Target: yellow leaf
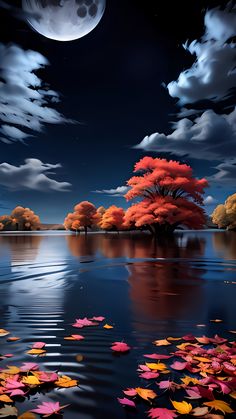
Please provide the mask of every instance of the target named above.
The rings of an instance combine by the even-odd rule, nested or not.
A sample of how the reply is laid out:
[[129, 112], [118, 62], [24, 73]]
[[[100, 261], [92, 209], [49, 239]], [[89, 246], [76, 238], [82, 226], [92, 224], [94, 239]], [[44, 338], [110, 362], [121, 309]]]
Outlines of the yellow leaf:
[[0, 329], [0, 337], [2, 337], [6, 336], [10, 334], [10, 332], [9, 332], [4, 329]]
[[26, 352], [29, 354], [34, 355], [40, 355], [46, 353], [46, 350], [40, 349], [32, 349]]
[[9, 337], [8, 339], [7, 337], [7, 342], [14, 342], [20, 340], [20, 337]]
[[213, 361], [209, 359], [204, 357], [195, 357], [193, 358], [201, 362], [206, 363], [210, 363]]
[[215, 399], [215, 400], [208, 402], [202, 403], [205, 405], [209, 407], [215, 409], [213, 410], [218, 410], [225, 414], [226, 413], [232, 413], [234, 412], [231, 408], [228, 403], [224, 402], [225, 401]]
[[136, 390], [136, 391], [139, 396], [143, 399], [148, 401], [149, 399], [153, 399], [157, 397], [157, 394], [153, 391], [149, 389], [143, 388], [138, 388], [140, 387], [134, 389]]
[[18, 367], [14, 366], [8, 366], [8, 369], [5, 369], [1, 371], [2, 373], [10, 375], [15, 375], [19, 373], [20, 371], [20, 369]]
[[185, 350], [186, 348], [186, 347], [190, 346], [199, 347], [199, 345], [197, 344], [192, 343], [188, 342], [184, 343], [181, 344], [176, 346], [177, 348], [181, 350]]
[[186, 376], [182, 378], [181, 379], [181, 380], [184, 384], [188, 386], [191, 383], [195, 385], [199, 383], [199, 380], [190, 376]]
[[106, 324], [102, 327], [105, 329], [113, 329], [113, 326], [109, 325], [110, 324]]
[[13, 401], [9, 396], [5, 395], [0, 395], [0, 401], [3, 402], [8, 403], [12, 403]]
[[74, 380], [67, 376], [61, 376], [56, 382], [55, 380], [55, 385], [59, 387], [64, 388], [74, 387], [78, 385], [78, 381], [76, 380]]
[[32, 412], [26, 411], [28, 412], [24, 412], [22, 415], [18, 416], [18, 418], [16, 419], [36, 419], [36, 414], [35, 416]]
[[29, 376], [26, 376], [22, 378], [22, 382], [23, 384], [32, 385], [36, 385], [36, 386], [41, 384], [41, 383], [37, 377], [33, 375]]
[[236, 391], [233, 392], [229, 394], [230, 396], [231, 397], [235, 399], [236, 399]]
[[174, 401], [171, 400], [172, 404], [179, 414], [189, 414], [192, 410], [192, 405], [189, 403], [188, 403], [185, 401], [180, 402]]
[[166, 370], [167, 368], [167, 366], [163, 363], [146, 363], [146, 365], [149, 369], [154, 370], [160, 370], [158, 371]]
[[181, 338], [171, 337], [167, 337], [167, 340], [170, 341], [177, 341], [181, 340]]
[[163, 339], [161, 340], [155, 340], [153, 343], [157, 346], [166, 346], [171, 344], [167, 339]]

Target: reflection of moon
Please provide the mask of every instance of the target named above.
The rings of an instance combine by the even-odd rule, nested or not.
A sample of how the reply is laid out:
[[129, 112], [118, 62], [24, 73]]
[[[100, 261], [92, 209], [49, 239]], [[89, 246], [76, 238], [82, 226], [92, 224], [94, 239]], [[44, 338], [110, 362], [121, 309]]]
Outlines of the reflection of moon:
[[101, 19], [105, 9], [106, 0], [22, 0], [22, 4], [23, 10], [29, 14], [27, 18], [32, 27], [38, 32], [48, 38], [60, 41], [71, 41], [83, 37], [94, 29]]

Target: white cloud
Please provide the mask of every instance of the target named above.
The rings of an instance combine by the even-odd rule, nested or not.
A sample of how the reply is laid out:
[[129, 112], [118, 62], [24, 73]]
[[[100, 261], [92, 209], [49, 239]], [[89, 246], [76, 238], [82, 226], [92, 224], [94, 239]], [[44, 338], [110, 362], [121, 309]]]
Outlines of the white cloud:
[[187, 118], [182, 119], [175, 123], [173, 132], [168, 135], [158, 132], [144, 138], [136, 147], [147, 151], [166, 152], [181, 156], [186, 155], [195, 159], [214, 160], [230, 159], [235, 156], [236, 152], [236, 108], [229, 114], [220, 115], [211, 110], [207, 110], [193, 121]]
[[226, 185], [230, 185], [235, 186], [236, 180], [236, 159], [232, 159], [224, 162], [218, 165], [215, 169], [217, 169], [217, 173], [209, 177], [208, 176], [208, 181], [212, 183], [221, 184], [222, 186]]
[[204, 199], [204, 205], [208, 206], [216, 204], [218, 202], [217, 199], [216, 200], [213, 196], [209, 195]]
[[50, 176], [55, 174], [51, 169], [56, 169], [61, 167], [61, 164], [54, 164], [44, 163], [37, 159], [30, 158], [25, 160], [24, 164], [19, 166], [15, 166], [5, 162], [0, 164], [0, 185], [5, 187], [11, 190], [18, 190], [16, 191], [27, 189], [45, 192], [52, 191], [65, 192], [69, 191], [71, 184], [67, 182], [59, 182], [51, 178]]
[[14, 44], [6, 45], [0, 43], [0, 118], [3, 124], [1, 131], [1, 139], [6, 142], [22, 141], [29, 136], [31, 136], [33, 131], [40, 132], [43, 128], [44, 124], [59, 124], [73, 121], [67, 119], [57, 111], [51, 107], [52, 104], [59, 101], [59, 96], [57, 92], [50, 90], [36, 74], [37, 71], [50, 63], [44, 56], [37, 52], [30, 50], [25, 51], [20, 47]]
[[235, 67], [236, 45], [234, 42], [227, 42], [231, 38], [236, 36], [236, 7], [232, 8], [229, 7], [223, 11], [217, 8], [208, 11], [205, 16], [205, 33], [201, 40], [195, 40], [189, 44], [185, 44], [184, 48], [194, 56], [196, 56], [196, 60], [192, 67], [180, 73], [178, 80], [170, 82], [167, 86], [170, 96], [178, 98], [181, 105], [207, 99], [218, 101], [225, 98], [230, 95], [231, 89], [235, 89], [236, 85], [236, 71]]
[[114, 189], [107, 189], [91, 191], [94, 193], [102, 194], [107, 195], [109, 195], [115, 197], [122, 197], [127, 193], [130, 188], [127, 186], [120, 186]]

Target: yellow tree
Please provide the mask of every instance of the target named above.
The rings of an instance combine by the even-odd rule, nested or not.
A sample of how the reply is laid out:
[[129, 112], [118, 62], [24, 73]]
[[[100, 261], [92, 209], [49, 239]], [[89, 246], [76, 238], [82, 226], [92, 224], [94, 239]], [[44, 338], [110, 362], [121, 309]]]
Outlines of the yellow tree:
[[222, 228], [230, 230], [236, 230], [236, 193], [227, 198], [225, 202], [225, 204], [221, 204], [216, 207], [212, 214], [212, 220], [214, 224], [218, 225], [219, 228]]

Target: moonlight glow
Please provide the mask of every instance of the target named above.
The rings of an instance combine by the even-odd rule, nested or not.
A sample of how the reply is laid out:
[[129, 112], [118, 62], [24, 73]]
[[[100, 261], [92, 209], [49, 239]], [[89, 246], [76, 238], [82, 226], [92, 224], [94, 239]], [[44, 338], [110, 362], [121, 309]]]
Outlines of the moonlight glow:
[[44, 36], [48, 38], [60, 41], [71, 41], [85, 36], [95, 28], [101, 19], [104, 13], [106, 0], [22, 0], [22, 4], [23, 10], [33, 15], [32, 17], [28, 17], [28, 21], [35, 30]]

